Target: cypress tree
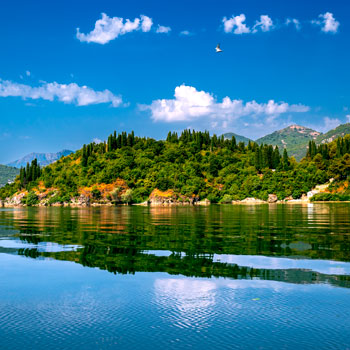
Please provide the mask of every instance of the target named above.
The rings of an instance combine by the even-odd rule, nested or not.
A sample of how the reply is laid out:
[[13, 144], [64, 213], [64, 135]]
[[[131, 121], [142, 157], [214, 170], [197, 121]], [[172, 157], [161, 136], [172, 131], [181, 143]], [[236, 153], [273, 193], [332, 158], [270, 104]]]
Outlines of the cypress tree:
[[236, 148], [237, 144], [236, 145], [236, 140], [235, 136], [232, 136], [231, 140], [231, 144], [230, 147], [233, 152]]
[[283, 168], [284, 170], [288, 170], [289, 168], [289, 161], [288, 154], [286, 148], [284, 148], [283, 157], [282, 164], [283, 162]]
[[86, 167], [87, 165], [88, 156], [87, 153], [86, 145], [84, 143], [83, 147], [82, 156], [81, 163], [83, 167]]
[[262, 167], [261, 151], [260, 147], [257, 147], [255, 153], [255, 159], [254, 163], [255, 167], [258, 171], [260, 171]]
[[273, 152], [273, 169], [277, 169], [280, 164], [281, 158], [281, 157], [278, 146], [276, 146]]

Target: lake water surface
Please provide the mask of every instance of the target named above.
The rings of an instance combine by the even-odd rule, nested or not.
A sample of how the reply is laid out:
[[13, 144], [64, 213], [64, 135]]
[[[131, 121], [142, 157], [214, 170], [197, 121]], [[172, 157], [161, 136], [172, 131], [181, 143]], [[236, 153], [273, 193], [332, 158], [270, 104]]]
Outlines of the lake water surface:
[[169, 208], [125, 207], [77, 209], [61, 208], [0, 209], [0, 349], [257, 349], [350, 349], [350, 204], [335, 204], [281, 205], [185, 207]]

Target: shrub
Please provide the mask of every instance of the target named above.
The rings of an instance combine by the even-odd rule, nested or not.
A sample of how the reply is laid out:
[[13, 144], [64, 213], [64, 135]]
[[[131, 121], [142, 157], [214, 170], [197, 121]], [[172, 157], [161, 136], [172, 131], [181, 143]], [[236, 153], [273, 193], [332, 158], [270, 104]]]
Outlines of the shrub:
[[131, 189], [127, 189], [129, 190], [126, 190], [124, 194], [122, 194], [121, 199], [122, 197], [122, 202], [128, 204], [132, 202], [133, 193]]
[[99, 199], [101, 198], [101, 194], [100, 190], [96, 187], [95, 186], [93, 187], [91, 192], [94, 199]]
[[117, 188], [114, 188], [112, 192], [110, 194], [113, 201], [120, 201], [120, 197], [121, 189], [120, 187], [115, 187]]
[[233, 199], [231, 195], [227, 194], [225, 194], [221, 200], [218, 202], [222, 204], [227, 204], [232, 202]]
[[35, 205], [39, 203], [39, 199], [35, 192], [32, 191], [28, 193], [26, 197], [25, 195], [25, 203], [27, 206], [31, 206]]
[[316, 194], [309, 200], [313, 202], [316, 201], [350, 201], [350, 195], [334, 193], [335, 194], [329, 193], [320, 193]]

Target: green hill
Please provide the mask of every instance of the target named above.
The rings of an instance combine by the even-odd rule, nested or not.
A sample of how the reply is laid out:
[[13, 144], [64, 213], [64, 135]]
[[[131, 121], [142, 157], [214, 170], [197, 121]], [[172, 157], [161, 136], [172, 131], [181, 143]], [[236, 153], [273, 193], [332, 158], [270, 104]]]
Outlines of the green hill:
[[257, 144], [269, 144], [275, 146], [277, 146], [281, 149], [286, 148], [290, 156], [294, 156], [298, 160], [299, 160], [306, 155], [307, 147], [309, 141], [314, 140], [321, 135], [321, 133], [309, 128], [297, 125], [292, 125], [288, 127], [274, 132], [270, 134], [256, 140]]
[[340, 125], [334, 129], [331, 130], [324, 134], [320, 134], [315, 140], [316, 144], [320, 144], [327, 143], [334, 141], [335, 139], [339, 137], [343, 137], [348, 134], [350, 134], [350, 123]]
[[245, 142], [243, 143], [248, 144], [250, 140], [251, 142], [252, 140], [248, 138], [241, 135], [236, 134], [231, 132], [228, 133], [226, 133], [222, 135], [225, 139], [229, 139], [229, 140], [234, 136], [237, 142], [237, 143], [241, 142]]
[[0, 186], [2, 186], [8, 183], [8, 181], [13, 181], [15, 178], [19, 173], [19, 169], [16, 168], [3, 165], [0, 165]]
[[207, 198], [212, 202], [226, 202], [253, 197], [267, 200], [269, 194], [276, 194], [279, 199], [291, 196], [298, 198], [318, 184], [323, 184], [333, 177], [338, 181], [346, 181], [350, 173], [350, 135], [342, 143], [338, 140], [326, 145], [317, 146], [313, 144], [311, 152], [300, 164], [288, 157], [286, 149], [281, 157], [279, 149], [269, 145], [262, 145], [252, 142], [247, 145], [236, 143], [235, 139], [225, 141], [224, 137], [210, 136], [208, 132], [191, 132], [186, 130], [178, 137], [177, 133], [169, 133], [166, 141], [135, 137], [133, 133], [129, 134], [123, 133], [110, 135], [106, 143], [84, 145], [83, 148], [41, 169], [35, 159], [27, 169], [22, 169], [14, 184], [0, 188], [0, 198], [4, 199], [18, 193], [24, 195], [19, 200], [31, 206], [41, 201], [42, 205], [49, 205], [57, 202], [80, 203], [119, 203], [142, 202], [149, 198], [165, 198], [167, 203], [188, 201]]

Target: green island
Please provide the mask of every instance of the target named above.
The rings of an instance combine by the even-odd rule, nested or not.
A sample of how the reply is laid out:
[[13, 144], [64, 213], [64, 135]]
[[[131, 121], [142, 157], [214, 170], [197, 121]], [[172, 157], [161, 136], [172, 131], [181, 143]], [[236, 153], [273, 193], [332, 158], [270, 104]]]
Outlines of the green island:
[[141, 203], [162, 205], [174, 204], [240, 203], [246, 201], [268, 202], [302, 200], [321, 201], [350, 201], [349, 179], [350, 175], [350, 135], [346, 135], [331, 142], [318, 145], [313, 140], [309, 141], [306, 156], [299, 162], [288, 156], [287, 150], [265, 144], [237, 142], [234, 136], [229, 139], [212, 135], [207, 132], [184, 130], [180, 135], [170, 131], [165, 141], [135, 136], [133, 132], [112, 133], [107, 142], [86, 144], [81, 149], [43, 168], [34, 160], [20, 171], [14, 182], [0, 189], [1, 206], [31, 205], [66, 205], [79, 206]]

